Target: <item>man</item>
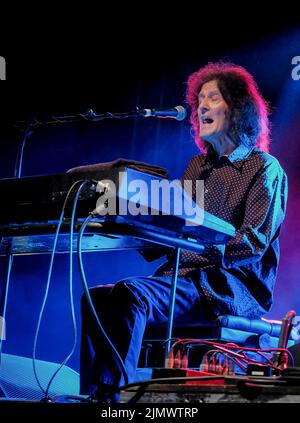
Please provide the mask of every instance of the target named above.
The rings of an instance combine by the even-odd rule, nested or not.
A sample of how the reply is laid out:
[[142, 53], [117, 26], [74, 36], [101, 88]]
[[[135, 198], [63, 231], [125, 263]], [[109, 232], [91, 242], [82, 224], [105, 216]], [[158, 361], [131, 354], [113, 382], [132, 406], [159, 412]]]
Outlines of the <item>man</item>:
[[[187, 101], [191, 108], [191, 121], [196, 142], [202, 153], [191, 159], [182, 180], [204, 180], [204, 209], [236, 227], [236, 236], [225, 246], [207, 246], [201, 255], [186, 251], [182, 252], [173, 322], [191, 322], [212, 319], [221, 314], [229, 314], [248, 317], [259, 317], [270, 310], [279, 257], [278, 237], [285, 213], [287, 196], [287, 178], [277, 160], [267, 153], [269, 142], [268, 111], [266, 103], [260, 94], [252, 77], [244, 68], [229, 63], [211, 63], [189, 76], [187, 87]], [[134, 379], [146, 323], [167, 322], [173, 258], [169, 258], [151, 277], [132, 277], [116, 283], [104, 300], [101, 287], [90, 291], [103, 326], [123, 361], [129, 382]], [[114, 393], [124, 381], [124, 372], [119, 361], [97, 329], [85, 301], [83, 301], [82, 317], [83, 321], [82, 333], [81, 368], [82, 394], [90, 387], [96, 388], [96, 395], [100, 401], [116, 400]], [[88, 362], [93, 365], [87, 371]]]

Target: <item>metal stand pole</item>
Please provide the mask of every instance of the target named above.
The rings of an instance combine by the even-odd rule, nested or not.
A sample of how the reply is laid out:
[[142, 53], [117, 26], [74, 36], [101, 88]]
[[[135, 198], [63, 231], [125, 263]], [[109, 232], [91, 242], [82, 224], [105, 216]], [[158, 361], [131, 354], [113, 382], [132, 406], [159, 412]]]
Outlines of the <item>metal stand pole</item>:
[[[3, 269], [0, 274], [1, 293], [0, 298], [0, 317], [2, 320], [2, 326], [0, 336], [0, 367], [1, 365], [1, 361], [2, 347], [4, 338], [5, 330], [5, 325], [6, 311], [8, 298], [8, 294], [10, 282], [10, 277], [13, 264], [13, 257], [14, 259], [11, 242], [10, 244], [5, 246], [6, 253], [4, 258], [4, 262], [2, 268]], [[19, 178], [21, 177], [23, 157], [24, 149], [27, 137], [32, 134], [31, 126], [32, 125], [28, 124], [23, 132], [22, 137], [20, 141], [14, 172], [14, 177]], [[4, 242], [0, 238], [0, 243]]]
[[20, 142], [16, 160], [14, 172], [14, 176], [15, 178], [19, 178], [21, 177], [22, 169], [23, 157], [25, 144], [27, 139], [33, 132], [30, 124], [27, 124], [27, 126], [24, 130]]
[[13, 260], [13, 256], [10, 251], [10, 246], [7, 246], [8, 251], [4, 258], [3, 257], [4, 263], [4, 272], [0, 272], [0, 282], [2, 287], [0, 301], [0, 316], [2, 320], [2, 324], [0, 327], [0, 366], [1, 364], [2, 343], [5, 338], [5, 321], [7, 302], [9, 286], [11, 272]]
[[171, 342], [173, 325], [174, 309], [176, 294], [176, 290], [178, 274], [178, 270], [180, 259], [181, 248], [177, 248], [176, 251], [176, 256], [174, 268], [172, 278], [171, 290], [170, 294], [169, 309], [168, 323], [167, 332], [167, 340], [165, 352], [165, 368], [170, 368], [170, 360]]

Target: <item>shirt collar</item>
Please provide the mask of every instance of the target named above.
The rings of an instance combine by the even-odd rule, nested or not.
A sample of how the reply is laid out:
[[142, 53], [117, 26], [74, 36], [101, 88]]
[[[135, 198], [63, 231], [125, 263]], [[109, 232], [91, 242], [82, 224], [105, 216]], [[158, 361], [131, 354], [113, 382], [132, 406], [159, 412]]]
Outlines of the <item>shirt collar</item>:
[[[254, 147], [249, 147], [243, 144], [241, 144], [233, 150], [228, 156], [223, 156], [219, 159], [225, 158], [226, 157], [231, 164], [235, 167], [239, 169], [240, 169], [243, 164], [243, 161], [249, 156], [252, 151]], [[218, 160], [218, 157], [216, 153], [212, 147], [210, 146], [207, 152], [206, 159], [207, 160], [214, 162]]]

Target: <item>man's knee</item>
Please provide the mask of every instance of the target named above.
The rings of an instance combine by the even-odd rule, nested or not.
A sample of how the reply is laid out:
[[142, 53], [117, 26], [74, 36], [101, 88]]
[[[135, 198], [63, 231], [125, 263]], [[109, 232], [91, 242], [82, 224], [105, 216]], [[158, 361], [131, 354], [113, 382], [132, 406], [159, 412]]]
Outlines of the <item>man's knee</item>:
[[144, 291], [136, 279], [132, 278], [128, 278], [120, 281], [115, 284], [111, 293], [112, 300], [117, 302], [123, 305], [130, 304], [135, 304], [141, 307], [146, 308], [148, 307], [148, 299]]
[[[97, 286], [89, 288], [89, 293], [94, 306], [97, 308], [107, 304], [108, 300], [112, 287], [112, 285], [104, 285], [100, 286]], [[81, 308], [82, 312], [85, 312], [89, 306], [88, 305], [88, 301], [86, 293], [83, 293], [81, 297]]]

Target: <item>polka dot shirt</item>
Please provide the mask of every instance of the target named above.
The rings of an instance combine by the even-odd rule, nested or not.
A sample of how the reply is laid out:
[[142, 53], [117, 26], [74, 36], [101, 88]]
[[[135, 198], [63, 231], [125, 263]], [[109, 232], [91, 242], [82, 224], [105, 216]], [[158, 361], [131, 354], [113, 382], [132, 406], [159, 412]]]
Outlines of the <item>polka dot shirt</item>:
[[[286, 208], [287, 194], [287, 177], [277, 160], [272, 156], [257, 149], [240, 145], [228, 156], [218, 157], [211, 148], [206, 155], [198, 155], [191, 159], [182, 179], [193, 181], [192, 194], [196, 199], [196, 180], [204, 180], [204, 209], [218, 217], [232, 224], [236, 229], [236, 236], [225, 245], [220, 246], [210, 245], [206, 247], [202, 255], [182, 250], [178, 276], [192, 277], [198, 288], [211, 305], [217, 315], [226, 313], [251, 317], [262, 315], [270, 309], [272, 302], [272, 294], [277, 271], [279, 256], [279, 244], [278, 239]], [[173, 257], [169, 257], [168, 261], [157, 270], [155, 275], [171, 276]]]

